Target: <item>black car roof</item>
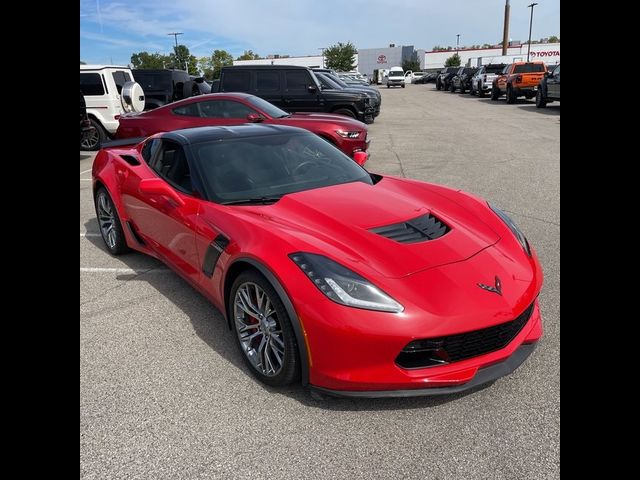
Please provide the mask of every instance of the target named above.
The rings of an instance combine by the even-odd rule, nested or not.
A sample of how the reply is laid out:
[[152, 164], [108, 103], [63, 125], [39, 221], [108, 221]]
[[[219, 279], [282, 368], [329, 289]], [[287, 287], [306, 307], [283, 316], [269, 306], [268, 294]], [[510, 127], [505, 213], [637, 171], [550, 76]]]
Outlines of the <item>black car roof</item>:
[[199, 127], [176, 130], [162, 134], [162, 138], [175, 141], [183, 145], [187, 145], [210, 141], [222, 140], [232, 138], [244, 138], [265, 136], [279, 134], [290, 134], [309, 133], [307, 130], [295, 127], [278, 125], [252, 124], [245, 124], [233, 126]]
[[234, 65], [232, 66], [224, 66], [223, 69], [282, 69], [303, 69], [308, 70], [309, 68], [305, 66], [289, 65]]

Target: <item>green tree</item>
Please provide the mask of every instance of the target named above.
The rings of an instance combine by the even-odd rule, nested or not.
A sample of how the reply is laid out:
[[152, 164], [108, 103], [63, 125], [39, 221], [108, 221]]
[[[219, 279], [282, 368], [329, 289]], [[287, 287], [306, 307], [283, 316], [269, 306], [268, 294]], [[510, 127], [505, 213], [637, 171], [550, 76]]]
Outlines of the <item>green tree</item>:
[[333, 69], [337, 71], [343, 71], [347, 72], [352, 70], [355, 68], [354, 57], [357, 53], [356, 47], [350, 42], [344, 44], [341, 42], [331, 46], [324, 51], [325, 64], [327, 68]]
[[189, 49], [184, 45], [179, 45], [174, 48], [174, 53], [170, 54], [170, 62], [174, 68], [179, 69], [186, 69], [190, 75], [196, 75], [200, 72], [197, 67], [197, 60], [195, 56], [190, 54]]
[[548, 40], [549, 43], [558, 43], [560, 42], [560, 38], [554, 35], [553, 35], [549, 37]]
[[80, 61], [80, 65], [86, 65], [86, 62], [85, 62], [81, 60]]
[[221, 68], [224, 66], [233, 65], [233, 57], [226, 50], [214, 50], [211, 56], [198, 59], [198, 66], [203, 73], [203, 76], [208, 80], [214, 80], [220, 77]]
[[482, 48], [492, 48], [492, 45], [487, 43], [486, 43], [482, 45]]
[[143, 50], [142, 52], [131, 54], [131, 63], [135, 69], [161, 69], [169, 67], [171, 62], [168, 56], [158, 53], [149, 53]]
[[414, 58], [406, 60], [402, 63], [402, 67], [405, 72], [410, 70], [414, 72], [420, 71], [420, 64], [417, 58]]
[[461, 62], [461, 57], [456, 53], [450, 57], [446, 59], [445, 64], [446, 67], [453, 66], [460, 66]]
[[245, 50], [243, 54], [237, 57], [236, 60], [250, 60], [261, 59], [260, 55], [255, 53], [254, 54], [252, 50]]

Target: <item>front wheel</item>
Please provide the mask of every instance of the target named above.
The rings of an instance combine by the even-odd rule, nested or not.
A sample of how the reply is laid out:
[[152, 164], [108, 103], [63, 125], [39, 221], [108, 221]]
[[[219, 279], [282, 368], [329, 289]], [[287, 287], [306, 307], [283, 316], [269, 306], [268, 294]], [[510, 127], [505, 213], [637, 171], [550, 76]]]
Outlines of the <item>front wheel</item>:
[[99, 150], [101, 145], [107, 138], [106, 133], [101, 124], [92, 118], [89, 118], [90, 121], [95, 130], [91, 134], [86, 136], [81, 139], [80, 144], [80, 151], [94, 151]]
[[494, 86], [491, 91], [491, 100], [496, 101], [499, 99], [500, 94], [499, 89]]
[[339, 108], [332, 112], [332, 113], [347, 116], [355, 119], [356, 117], [355, 113], [349, 109], [347, 108]]
[[228, 309], [238, 346], [247, 365], [254, 376], [267, 385], [282, 386], [292, 383], [300, 378], [300, 364], [297, 344], [291, 322], [282, 301], [269, 281], [256, 271], [246, 271], [237, 277], [233, 284], [228, 301]]
[[506, 100], [508, 104], [514, 104], [516, 101], [516, 97], [515, 90], [510, 86], [507, 87], [506, 96]]
[[465, 89], [463, 85], [461, 83], [460, 92], [462, 94], [466, 93], [465, 92]]
[[401, 87], [404, 88], [405, 88], [405, 84], [401, 84]]
[[481, 85], [477, 90], [477, 94], [479, 98], [483, 98], [485, 97], [485, 93]]
[[536, 96], [536, 107], [539, 108], [545, 108], [547, 103], [542, 93], [542, 89], [538, 89]]
[[436, 84], [436, 88], [438, 91], [441, 90], [441, 82], [437, 81]]
[[115, 206], [109, 194], [104, 187], [100, 187], [97, 192], [95, 198], [95, 207], [101, 235], [107, 249], [112, 255], [119, 255], [129, 251], [124, 234], [121, 222]]

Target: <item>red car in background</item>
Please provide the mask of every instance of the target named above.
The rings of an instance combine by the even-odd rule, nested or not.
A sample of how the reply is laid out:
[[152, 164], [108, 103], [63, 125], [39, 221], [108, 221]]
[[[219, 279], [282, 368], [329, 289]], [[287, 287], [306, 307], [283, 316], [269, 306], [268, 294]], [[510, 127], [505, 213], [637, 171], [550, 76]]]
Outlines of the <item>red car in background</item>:
[[247, 123], [259, 123], [292, 126], [306, 129], [318, 135], [340, 149], [344, 153], [352, 158], [357, 151], [367, 151], [369, 144], [367, 125], [357, 120], [340, 115], [319, 113], [296, 113], [290, 114], [259, 97], [243, 93], [217, 93], [189, 98], [163, 106], [150, 111], [124, 114], [119, 119], [119, 127], [116, 133], [116, 140], [137, 137], [147, 137], [156, 133], [200, 126], [231, 126]]

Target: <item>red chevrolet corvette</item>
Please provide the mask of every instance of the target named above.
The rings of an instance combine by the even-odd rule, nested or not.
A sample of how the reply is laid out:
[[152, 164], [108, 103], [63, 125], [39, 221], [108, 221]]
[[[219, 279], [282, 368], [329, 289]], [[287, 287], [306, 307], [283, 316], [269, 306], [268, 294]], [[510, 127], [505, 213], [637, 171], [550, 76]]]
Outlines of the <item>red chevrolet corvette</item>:
[[133, 249], [161, 259], [211, 301], [224, 315], [250, 371], [264, 383], [277, 387], [297, 381], [331, 395], [375, 397], [451, 394], [488, 382], [515, 370], [530, 355], [543, 332], [538, 300], [543, 278], [536, 252], [508, 215], [480, 198], [461, 191], [409, 179], [372, 174], [325, 141], [307, 131], [293, 127], [247, 124], [233, 127], [203, 127], [156, 134], [134, 146], [112, 146], [100, 151], [93, 164], [93, 189], [100, 230], [108, 251], [117, 255]]
[[249, 122], [292, 126], [306, 129], [320, 136], [336, 146], [346, 154], [353, 158], [355, 152], [367, 150], [370, 142], [367, 125], [357, 120], [342, 115], [313, 113], [298, 113], [290, 114], [259, 97], [243, 93], [218, 93], [193, 97], [166, 105], [153, 110], [139, 113], [128, 113], [119, 117], [119, 125], [115, 138], [120, 139], [149, 136], [156, 133], [186, 128], [206, 126], [232, 126]]

